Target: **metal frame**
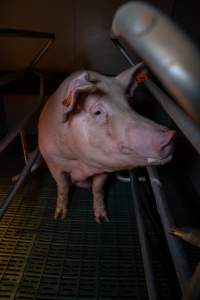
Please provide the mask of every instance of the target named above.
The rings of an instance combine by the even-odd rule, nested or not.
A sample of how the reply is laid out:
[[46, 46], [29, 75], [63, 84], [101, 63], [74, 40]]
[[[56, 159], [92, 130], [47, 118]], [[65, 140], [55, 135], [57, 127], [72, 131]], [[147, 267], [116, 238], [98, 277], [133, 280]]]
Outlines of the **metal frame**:
[[36, 112], [40, 110], [41, 106], [43, 105], [44, 95], [44, 76], [40, 73], [39, 73], [34, 69], [36, 65], [48, 50], [52, 44], [56, 36], [52, 33], [40, 32], [28, 30], [13, 29], [7, 28], [0, 28], [0, 37], [9, 37], [16, 38], [21, 37], [28, 38], [47, 39], [47, 42], [45, 43], [25, 70], [17, 72], [13, 72], [0, 77], [0, 86], [3, 86], [20, 78], [21, 78], [29, 72], [33, 72], [40, 78], [39, 95], [39, 100], [31, 111], [0, 141], [0, 152], [2, 152], [17, 135], [20, 134], [25, 163], [25, 166], [21, 173], [14, 178], [18, 179], [9, 193], [4, 199], [0, 208], [0, 217], [2, 217], [9, 205], [14, 196], [18, 190], [25, 180], [32, 169], [34, 164], [36, 165], [41, 160], [41, 156], [37, 147], [33, 153], [29, 154], [24, 128]]
[[[200, 107], [199, 103], [200, 89], [200, 56], [197, 50], [184, 34], [168, 19], [161, 13], [147, 4], [135, 2], [123, 5], [117, 12], [112, 23], [111, 38], [122, 54], [131, 65], [136, 66], [125, 49], [124, 45], [135, 51], [145, 62], [174, 97], [182, 109], [164, 92], [150, 78], [144, 82], [145, 85], [170, 116], [200, 155]], [[165, 234], [167, 243], [169, 248], [179, 282], [182, 292], [183, 292], [192, 274], [181, 242], [169, 236], [169, 231], [174, 225], [174, 221], [168, 208], [167, 201], [156, 167], [150, 166], [147, 169], [156, 203]], [[139, 221], [136, 222], [143, 228], [138, 228], [140, 239], [142, 249], [146, 247], [145, 234], [145, 230], [142, 225], [141, 214], [138, 214], [139, 208], [135, 204], [135, 212]], [[146, 281], [149, 277], [149, 266], [151, 266], [150, 257], [146, 251], [142, 250], [143, 258], [144, 262]], [[131, 182], [132, 192], [135, 203], [138, 202], [137, 184], [135, 175], [131, 175]], [[196, 278], [199, 278], [199, 266], [196, 271], [191, 282], [189, 291], [191, 295], [195, 294]], [[155, 279], [149, 281], [148, 291], [152, 294], [152, 290], [155, 300], [157, 296], [156, 292]], [[184, 53], [187, 53], [187, 59], [182, 55], [180, 49], [184, 49]], [[187, 296], [182, 299], [188, 299]]]
[[33, 110], [28, 113], [21, 122], [14, 127], [0, 142], [0, 152], [2, 152], [15, 137], [19, 132], [22, 138], [21, 140], [24, 151], [25, 162], [28, 156], [24, 147], [25, 143], [25, 135], [21, 132], [26, 124], [40, 107], [42, 103], [44, 96], [44, 79], [42, 74], [37, 74], [37, 71], [33, 69], [47, 51], [54, 41], [55, 37], [55, 33], [41, 32], [21, 29], [5, 28], [0, 28], [0, 37], [8, 37], [17, 38], [21, 37], [26, 38], [47, 39], [47, 42], [42, 47], [39, 51], [26, 69], [18, 72], [12, 72], [0, 77], [0, 86], [3, 86], [22, 77], [29, 72], [33, 72], [40, 77], [40, 92], [39, 101], [33, 109]]

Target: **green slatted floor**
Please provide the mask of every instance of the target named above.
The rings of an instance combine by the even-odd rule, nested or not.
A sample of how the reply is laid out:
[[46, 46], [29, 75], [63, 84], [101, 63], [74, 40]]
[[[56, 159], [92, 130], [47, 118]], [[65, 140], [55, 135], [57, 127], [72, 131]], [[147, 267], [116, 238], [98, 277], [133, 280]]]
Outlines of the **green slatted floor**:
[[[109, 300], [113, 299], [142, 300], [148, 299], [146, 289], [140, 249], [134, 216], [130, 208], [131, 204], [130, 187], [126, 183], [112, 182], [108, 192], [108, 206], [111, 222], [99, 225], [94, 222], [92, 207], [92, 196], [89, 191], [82, 189], [75, 189], [72, 196], [72, 203], [68, 218], [63, 221], [53, 219], [53, 214], [56, 192], [55, 185], [48, 172], [32, 178], [16, 196], [0, 223], [0, 299], [22, 299], [26, 300], [33, 299], [61, 299], [65, 300], [84, 299], [90, 299]], [[9, 188], [9, 179], [1, 178], [0, 183], [1, 200]]]

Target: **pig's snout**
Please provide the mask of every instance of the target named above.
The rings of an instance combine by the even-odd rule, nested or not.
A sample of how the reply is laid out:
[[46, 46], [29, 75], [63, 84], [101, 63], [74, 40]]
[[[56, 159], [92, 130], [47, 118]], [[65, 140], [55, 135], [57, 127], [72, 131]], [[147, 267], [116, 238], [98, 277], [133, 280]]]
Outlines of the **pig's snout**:
[[174, 130], [168, 130], [163, 133], [163, 140], [159, 146], [158, 144], [158, 153], [160, 158], [163, 159], [169, 156], [173, 152], [174, 148], [174, 143], [173, 141], [175, 137], [176, 133]]
[[132, 126], [131, 122], [127, 128], [124, 143], [122, 143], [123, 147], [121, 147], [123, 153], [134, 156], [136, 154], [140, 159], [144, 165], [147, 164], [163, 164], [169, 161], [172, 157], [173, 152], [174, 148], [174, 142], [173, 142], [176, 132], [165, 127], [156, 125], [152, 126], [152, 124], [147, 123], [143, 123], [136, 126]]
[[172, 159], [172, 155], [174, 150], [174, 139], [176, 135], [176, 132], [173, 130], [165, 130], [162, 134], [162, 142], [158, 143], [156, 143], [156, 152], [157, 154], [155, 159], [155, 157], [153, 158], [149, 157], [148, 160], [147, 158], [148, 164], [159, 165], [164, 164], [168, 162]]

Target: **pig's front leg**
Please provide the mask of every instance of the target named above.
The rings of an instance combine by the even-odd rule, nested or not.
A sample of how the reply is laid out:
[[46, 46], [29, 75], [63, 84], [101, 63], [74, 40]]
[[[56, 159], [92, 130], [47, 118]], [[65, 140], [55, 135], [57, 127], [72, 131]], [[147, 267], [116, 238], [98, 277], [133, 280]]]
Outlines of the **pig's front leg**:
[[54, 215], [55, 219], [59, 218], [63, 219], [65, 218], [67, 214], [68, 204], [68, 196], [69, 192], [70, 184], [69, 176], [67, 174], [60, 170], [58, 166], [50, 163], [48, 166], [51, 173], [56, 182], [57, 186], [57, 195], [56, 206]]
[[107, 213], [105, 208], [104, 199], [104, 185], [106, 180], [108, 176], [107, 174], [100, 174], [102, 175], [97, 175], [93, 177], [92, 183], [93, 201], [93, 205], [95, 218], [96, 222], [100, 224], [102, 219], [106, 221], [109, 222], [109, 218], [107, 217]]

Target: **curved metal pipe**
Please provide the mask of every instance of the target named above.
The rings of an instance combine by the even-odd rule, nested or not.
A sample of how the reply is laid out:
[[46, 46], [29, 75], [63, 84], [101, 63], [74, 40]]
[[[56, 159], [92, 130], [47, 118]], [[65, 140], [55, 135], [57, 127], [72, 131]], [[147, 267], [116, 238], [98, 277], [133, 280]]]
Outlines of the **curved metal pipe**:
[[145, 62], [174, 97], [179, 104], [200, 127], [200, 56], [198, 51], [187, 36], [167, 17], [150, 5], [140, 2], [130, 2], [120, 7], [113, 20], [111, 34], [112, 38], [118, 39], [133, 49]]

